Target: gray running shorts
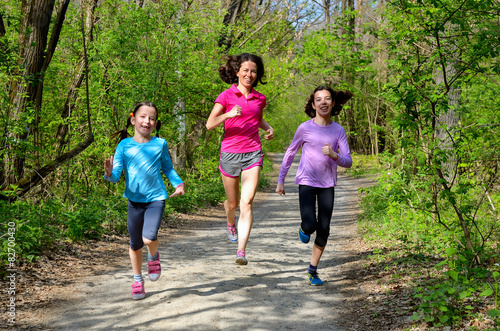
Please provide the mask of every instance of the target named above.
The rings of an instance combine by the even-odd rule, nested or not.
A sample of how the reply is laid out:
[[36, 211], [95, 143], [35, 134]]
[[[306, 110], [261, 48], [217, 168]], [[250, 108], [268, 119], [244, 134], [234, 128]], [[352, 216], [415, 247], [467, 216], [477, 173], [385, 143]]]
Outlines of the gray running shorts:
[[235, 178], [240, 176], [241, 171], [247, 170], [256, 166], [263, 166], [263, 158], [264, 154], [261, 150], [257, 150], [257, 151], [245, 153], [231, 153], [221, 152], [219, 163], [219, 169], [224, 176]]

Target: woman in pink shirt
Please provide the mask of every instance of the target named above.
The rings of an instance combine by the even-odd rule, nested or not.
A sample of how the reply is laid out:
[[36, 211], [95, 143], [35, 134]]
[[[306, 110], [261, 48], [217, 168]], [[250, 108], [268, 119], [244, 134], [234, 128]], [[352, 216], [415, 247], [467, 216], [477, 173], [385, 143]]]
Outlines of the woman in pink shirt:
[[[224, 204], [227, 221], [227, 237], [232, 242], [238, 242], [236, 262], [241, 265], [247, 265], [247, 261], [245, 252], [253, 221], [252, 205], [262, 168], [262, 160], [263, 156], [259, 134], [259, 128], [267, 132], [264, 139], [269, 140], [274, 137], [274, 130], [263, 117], [263, 110], [266, 105], [266, 97], [254, 89], [258, 83], [265, 84], [262, 80], [264, 76], [264, 66], [261, 57], [252, 54], [245, 53], [238, 55], [229, 56], [226, 63], [218, 68], [221, 79], [232, 86], [220, 94], [215, 101], [213, 109], [205, 125], [209, 131], [224, 123], [224, 138], [221, 145], [221, 153], [219, 167], [227, 198]], [[240, 212], [238, 223], [238, 227], [236, 231], [235, 214], [239, 202]], [[241, 193], [240, 190], [240, 176], [241, 178]]]
[[[285, 154], [280, 171], [276, 191], [279, 195], [285, 195], [284, 180], [298, 150], [302, 147], [302, 153], [294, 183], [299, 184], [299, 199], [301, 218], [302, 222], [299, 231], [299, 238], [303, 243], [308, 243], [312, 234], [316, 232], [308, 274], [309, 284], [314, 285], [322, 285], [323, 281], [318, 277], [317, 268], [320, 259], [325, 248], [330, 231], [330, 223], [333, 211], [334, 199], [334, 189], [337, 179], [337, 166], [348, 168], [352, 167], [352, 161], [345, 131], [343, 127], [331, 119], [331, 115], [339, 115], [343, 105], [354, 95], [350, 92], [335, 91], [329, 87], [319, 86], [312, 93], [305, 107], [305, 112], [311, 119], [299, 125], [294, 137]], [[316, 203], [318, 207], [316, 217]]]

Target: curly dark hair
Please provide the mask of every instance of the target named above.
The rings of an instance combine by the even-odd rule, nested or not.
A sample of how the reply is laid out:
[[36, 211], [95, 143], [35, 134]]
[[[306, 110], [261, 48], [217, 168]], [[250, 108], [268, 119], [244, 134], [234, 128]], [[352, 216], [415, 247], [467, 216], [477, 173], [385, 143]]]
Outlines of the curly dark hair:
[[256, 87], [258, 83], [263, 85], [267, 83], [262, 80], [265, 76], [264, 66], [262, 58], [256, 55], [248, 53], [241, 53], [243, 54], [227, 56], [226, 59], [226, 63], [218, 68], [219, 74], [221, 79], [225, 82], [229, 84], [238, 84], [238, 78], [236, 74], [239, 70], [243, 62], [250, 61], [254, 62], [257, 66], [257, 78], [252, 86]]
[[335, 116], [339, 114], [342, 109], [344, 104], [353, 97], [353, 93], [349, 91], [334, 91], [331, 87], [327, 86], [318, 86], [313, 92], [310, 96], [306, 104], [305, 108], [305, 112], [309, 117], [313, 118], [316, 116], [316, 112], [312, 105], [313, 105], [314, 101], [314, 96], [316, 92], [321, 90], [325, 90], [329, 91], [333, 101], [334, 101], [334, 105], [331, 112], [331, 116]]
[[[149, 101], [144, 101], [137, 104], [127, 118], [127, 122], [125, 128], [116, 132], [112, 134], [112, 138], [117, 137], [118, 137], [117, 142], [118, 143], [122, 140], [128, 137], [128, 129], [131, 124], [131, 120], [141, 106], [146, 106], [151, 107], [155, 109], [158, 117], [159, 113], [158, 109], [154, 103]], [[156, 125], [156, 129], [157, 133], [156, 136], [158, 136], [158, 131], [160, 130], [161, 126], [161, 121], [157, 120]]]

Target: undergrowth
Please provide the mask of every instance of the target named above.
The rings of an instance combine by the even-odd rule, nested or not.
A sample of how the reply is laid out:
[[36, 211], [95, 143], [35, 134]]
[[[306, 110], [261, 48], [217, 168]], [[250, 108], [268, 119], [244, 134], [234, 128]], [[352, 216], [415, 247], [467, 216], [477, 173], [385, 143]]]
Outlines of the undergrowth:
[[[500, 328], [500, 235], [495, 219], [479, 210], [475, 222], [470, 225], [481, 229], [484, 234], [488, 228], [487, 236], [473, 236], [473, 250], [468, 249], [463, 238], [461, 227], [454, 224], [452, 211], [440, 210], [439, 219], [427, 209], [418, 204], [425, 199], [421, 189], [413, 188], [414, 195], [410, 193], [412, 183], [399, 175], [396, 169], [386, 168], [377, 175], [379, 182], [372, 187], [361, 190], [366, 194], [362, 204], [363, 212], [359, 217], [358, 227], [365, 240], [372, 243], [374, 248], [369, 258], [381, 268], [391, 268], [391, 264], [412, 264], [412, 268], [403, 268], [393, 274], [402, 273], [401, 277], [408, 278], [412, 287], [414, 304], [411, 320], [415, 323], [425, 323], [430, 329], [463, 325], [465, 321], [477, 319], [490, 319], [492, 331]], [[499, 197], [498, 191], [491, 194], [492, 203], [498, 203]], [[463, 200], [474, 198], [463, 196]], [[472, 189], [470, 194], [476, 194]], [[442, 223], [449, 225], [445, 228]]]

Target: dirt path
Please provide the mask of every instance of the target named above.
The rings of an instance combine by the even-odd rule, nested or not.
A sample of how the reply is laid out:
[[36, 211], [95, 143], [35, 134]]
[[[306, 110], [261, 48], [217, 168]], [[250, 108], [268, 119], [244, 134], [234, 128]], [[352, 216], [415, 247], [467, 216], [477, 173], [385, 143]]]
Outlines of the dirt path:
[[[64, 288], [64, 298], [47, 306], [37, 314], [31, 314], [29, 325], [48, 330], [296, 330], [362, 330], [348, 306], [365, 295], [352, 279], [352, 262], [359, 260], [359, 254], [352, 246], [357, 242], [356, 219], [358, 212], [358, 188], [367, 183], [361, 179], [353, 179], [340, 172], [336, 191], [335, 206], [329, 243], [319, 266], [320, 277], [327, 282], [321, 287], [309, 286], [306, 275], [313, 243], [303, 244], [296, 238], [300, 221], [298, 206], [298, 188], [293, 182], [296, 164], [290, 170], [286, 186], [286, 197], [274, 193], [275, 177], [270, 188], [257, 194], [254, 210], [254, 224], [247, 249], [248, 266], [235, 265], [236, 244], [228, 242], [225, 236], [223, 209], [210, 210], [178, 229], [160, 234], [160, 247], [163, 271], [161, 278], [156, 282], [145, 280], [146, 296], [145, 300], [135, 301], [130, 299], [131, 270], [125, 245], [122, 245], [121, 256], [109, 255], [111, 264], [100, 274], [78, 279]], [[275, 162], [279, 164], [283, 155], [273, 155]]]

